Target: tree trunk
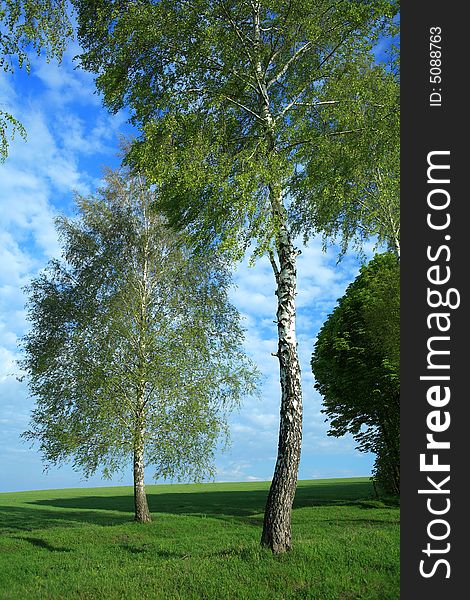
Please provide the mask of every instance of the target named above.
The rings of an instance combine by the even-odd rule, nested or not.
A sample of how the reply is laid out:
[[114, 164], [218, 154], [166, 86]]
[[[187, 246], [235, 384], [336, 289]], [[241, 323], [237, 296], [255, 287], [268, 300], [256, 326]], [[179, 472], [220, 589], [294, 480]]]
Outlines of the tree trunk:
[[295, 330], [296, 261], [297, 254], [285, 225], [284, 210], [279, 193], [273, 199], [273, 208], [275, 217], [281, 220], [280, 232], [278, 236], [277, 249], [279, 268], [271, 254], [271, 260], [277, 283], [278, 308], [277, 313], [278, 335], [278, 356], [280, 368], [281, 398], [279, 439], [277, 460], [265, 510], [264, 523], [261, 544], [271, 548], [274, 553], [280, 553], [290, 550], [292, 541], [291, 524], [291, 512], [296, 490], [298, 469], [300, 460], [302, 432], [302, 410], [301, 377]]
[[[287, 225], [288, 220], [282, 196], [282, 185], [269, 185], [272, 216], [276, 231], [276, 245], [278, 264], [271, 252], [270, 257], [277, 285], [276, 293], [278, 298], [277, 318], [278, 332], [278, 357], [280, 368], [281, 398], [278, 455], [266, 506], [261, 544], [270, 548], [275, 553], [281, 553], [290, 549], [292, 544], [291, 513], [296, 490], [298, 469], [300, 459], [302, 431], [302, 404], [300, 366], [298, 357], [295, 327], [296, 263], [297, 253], [293, 245]], [[262, 118], [265, 124], [265, 132], [267, 143], [267, 156], [277, 153], [275, 138], [275, 120], [271, 112], [266, 72], [263, 67], [261, 53], [261, 24], [260, 3], [252, 3], [253, 11], [253, 37], [255, 61], [255, 78], [259, 92], [259, 101]]]
[[139, 435], [139, 439], [137, 439], [134, 450], [134, 467], [133, 471], [134, 477], [134, 491], [135, 521], [143, 523], [150, 522], [151, 520], [148, 506], [144, 480], [144, 459], [143, 444]]
[[398, 438], [399, 432], [394, 431], [393, 424], [390, 425], [385, 419], [380, 422], [380, 429], [382, 433], [382, 437], [386, 450], [386, 458], [388, 465], [388, 470], [389, 482], [391, 490], [398, 495], [400, 494], [400, 455]]
[[137, 323], [139, 335], [138, 340], [138, 349], [140, 380], [135, 426], [134, 449], [134, 489], [135, 521], [143, 523], [151, 521], [145, 489], [144, 474], [145, 405], [147, 374], [147, 362], [148, 358], [147, 345], [147, 331], [149, 298], [149, 254], [150, 236], [149, 232], [150, 224], [147, 212], [144, 212], [145, 224], [144, 228], [145, 236], [145, 242], [143, 256], [142, 272], [143, 284], [140, 288], [140, 312]]

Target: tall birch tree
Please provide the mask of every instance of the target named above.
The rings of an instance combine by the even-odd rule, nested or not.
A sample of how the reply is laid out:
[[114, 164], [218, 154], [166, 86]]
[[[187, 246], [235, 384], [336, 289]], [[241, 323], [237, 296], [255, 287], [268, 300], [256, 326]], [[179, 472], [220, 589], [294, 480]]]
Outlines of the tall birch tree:
[[[267, 254], [272, 265], [278, 303], [276, 315], [281, 396], [278, 454], [265, 511], [262, 543], [278, 553], [291, 549], [291, 516], [301, 452], [302, 424], [302, 394], [295, 321], [296, 274], [295, 213], [291, 211], [293, 200], [306, 193], [300, 175], [307, 170], [324, 138], [354, 136], [364, 144], [375, 135], [374, 123], [387, 119], [387, 112], [373, 101], [373, 79], [383, 77], [382, 70], [374, 68], [371, 46], [397, 9], [395, 1], [301, 0], [297, 1], [225, 0], [73, 0], [78, 13], [79, 38], [84, 50], [81, 61], [83, 67], [95, 73], [106, 104], [114, 112], [127, 105], [142, 135], [127, 158], [161, 188], [160, 207], [168, 217], [170, 225], [187, 231], [202, 247], [214, 245], [238, 258], [254, 243], [254, 257]], [[341, 116], [356, 108], [363, 122], [351, 132], [343, 130]], [[319, 180], [327, 174], [318, 171]]]
[[237, 312], [227, 299], [230, 276], [224, 263], [215, 253], [193, 257], [181, 236], [169, 231], [162, 218], [152, 210], [157, 194], [147, 189], [142, 178], [125, 176], [109, 171], [106, 178], [107, 185], [93, 198], [78, 198], [78, 219], [58, 218], [58, 229], [63, 245], [63, 259], [53, 261], [29, 286], [29, 317], [32, 326], [24, 341], [25, 356], [23, 363], [30, 389], [36, 400], [30, 427], [23, 437], [38, 443], [45, 462], [49, 465], [71, 460], [74, 467], [89, 476], [101, 466], [105, 476], [132, 464], [134, 484], [135, 519], [140, 522], [150, 521], [144, 481], [144, 466], [154, 466], [156, 477], [199, 479], [213, 472], [213, 460], [219, 437], [227, 438], [227, 414], [244, 395], [255, 392], [256, 370], [242, 351], [242, 333]]

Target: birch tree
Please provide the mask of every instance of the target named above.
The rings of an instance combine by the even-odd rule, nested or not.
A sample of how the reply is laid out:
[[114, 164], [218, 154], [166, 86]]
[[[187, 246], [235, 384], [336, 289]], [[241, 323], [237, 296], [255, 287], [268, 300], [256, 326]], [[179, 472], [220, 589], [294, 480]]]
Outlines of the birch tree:
[[[370, 51], [377, 35], [397, 9], [393, 1], [365, 1], [309, 0], [292, 1], [226, 0], [125, 0], [103, 1], [75, 0], [79, 23], [78, 35], [84, 51], [81, 66], [97, 74], [97, 87], [103, 92], [105, 104], [114, 112], [126, 105], [142, 135], [129, 154], [129, 163], [143, 170], [149, 179], [161, 187], [160, 208], [167, 216], [171, 226], [187, 231], [202, 248], [215, 244], [234, 257], [241, 257], [252, 243], [255, 247], [253, 258], [266, 254], [271, 260], [278, 304], [276, 315], [281, 396], [278, 454], [265, 511], [262, 543], [278, 553], [291, 549], [291, 509], [294, 498], [301, 451], [302, 425], [302, 392], [295, 323], [296, 269], [295, 224], [292, 201], [305, 192], [298, 177], [309, 165], [324, 137], [354, 135], [364, 143], [375, 136], [374, 121], [387, 118], [374, 103], [374, 117], [367, 120], [371, 78], [373, 58]], [[340, 115], [361, 106], [364, 124], [351, 134], [343, 131]], [[335, 106], [336, 113], [325, 112]], [[341, 97], [329, 93], [341, 91]], [[319, 181], [326, 174], [318, 172]]]
[[227, 439], [227, 414], [247, 394], [254, 392], [257, 377], [255, 368], [242, 352], [242, 333], [237, 312], [226, 297], [231, 278], [223, 261], [215, 253], [193, 257], [181, 236], [170, 232], [161, 217], [152, 210], [156, 193], [147, 190], [141, 177], [130, 177], [110, 171], [106, 178], [107, 185], [93, 198], [78, 198], [78, 219], [60, 217], [57, 224], [63, 247], [63, 259], [53, 261], [29, 286], [29, 315], [31, 330], [24, 338], [24, 367], [31, 392], [36, 401], [29, 430], [23, 434], [26, 439], [37, 442], [47, 466], [71, 460], [74, 467], [89, 476], [102, 466], [105, 477], [132, 464], [134, 484], [135, 519], [142, 523], [150, 520], [144, 481], [144, 466], [153, 465], [156, 477], [199, 479], [212, 473], [214, 454], [219, 438]]

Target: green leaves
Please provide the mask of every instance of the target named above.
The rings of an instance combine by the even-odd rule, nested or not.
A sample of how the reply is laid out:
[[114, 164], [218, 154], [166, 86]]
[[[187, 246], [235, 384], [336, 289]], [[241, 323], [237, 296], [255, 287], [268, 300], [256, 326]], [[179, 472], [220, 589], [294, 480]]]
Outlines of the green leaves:
[[[278, 2], [263, 4], [197, 1], [191, 2], [144, 1], [132, 3], [76, 0], [83, 66], [97, 74], [97, 83], [111, 111], [127, 106], [142, 135], [127, 160], [154, 182], [161, 182], [161, 206], [171, 223], [187, 230], [200, 246], [218, 244], [239, 257], [251, 241], [257, 242], [259, 254], [271, 247], [279, 230], [273, 217], [269, 188], [281, 187], [285, 203], [292, 202], [289, 226], [308, 235], [322, 228], [333, 233], [341, 228], [337, 223], [358, 198], [363, 201], [370, 170], [378, 157], [371, 148], [374, 136], [378, 138], [375, 115], [367, 108], [382, 103], [382, 92], [375, 87], [383, 72], [372, 66], [371, 49], [373, 42], [396, 11], [395, 3], [382, 1], [335, 3], [327, 1]], [[345, 151], [339, 140], [345, 128], [362, 130]], [[348, 239], [361, 221], [355, 208], [342, 231]]]
[[[17, 132], [24, 140], [26, 137], [26, 132], [21, 123], [10, 114], [0, 110], [0, 162], [3, 162], [7, 155], [8, 151], [8, 137], [12, 140]], [[7, 134], [8, 129], [10, 130], [9, 137]]]
[[349, 431], [355, 438], [361, 451], [373, 451], [378, 455], [377, 464], [386, 470], [378, 473], [393, 490], [397, 491], [399, 455], [399, 377], [400, 321], [399, 317], [400, 295], [399, 263], [393, 252], [375, 256], [350, 285], [336, 307], [319, 332], [311, 362], [316, 381], [315, 388], [323, 395], [324, 411], [331, 421], [330, 435], [341, 436]]
[[133, 451], [137, 437], [145, 442], [145, 460], [156, 467], [156, 476], [200, 478], [211, 471], [213, 452], [220, 435], [226, 432], [225, 417], [244, 396], [255, 391], [257, 371], [243, 353], [241, 344], [243, 335], [236, 310], [228, 303], [227, 290], [231, 280], [226, 265], [216, 253], [194, 256], [181, 235], [174, 234], [152, 208], [158, 198], [158, 192], [149, 190], [143, 177], [108, 171], [105, 186], [94, 198], [77, 198], [79, 220], [60, 218], [57, 223], [63, 246], [63, 260], [50, 263], [46, 271], [31, 283], [29, 290], [29, 318], [33, 327], [24, 340], [25, 357], [22, 364], [28, 375], [30, 388], [37, 402], [27, 439], [39, 441], [46, 462], [54, 464], [71, 458], [75, 467], [90, 475], [101, 465], [107, 473], [124, 467]]
[[[335, 102], [321, 106], [321, 122], [316, 123], [321, 132], [313, 135], [310, 130], [310, 148], [299, 149], [299, 153], [310, 152], [310, 159], [304, 170], [298, 174], [295, 185], [298, 190], [292, 208], [297, 230], [307, 237], [312, 229], [322, 234], [326, 242], [337, 239], [344, 253], [350, 242], [355, 242], [359, 248], [363, 241], [375, 237], [378, 245], [384, 244], [398, 255], [400, 251], [399, 195], [399, 85], [396, 74], [372, 63], [365, 55], [352, 62], [343, 73], [330, 78], [323, 88], [323, 99], [334, 98]], [[309, 135], [308, 128], [305, 124], [305, 138]]]
[[13, 69], [16, 61], [20, 67], [25, 66], [29, 71], [28, 49], [32, 47], [38, 54], [44, 50], [48, 59], [61, 57], [66, 45], [67, 39], [72, 33], [71, 25], [67, 13], [67, 4], [65, 0], [5, 0], [0, 7], [0, 23], [2, 27], [2, 33], [0, 37], [0, 67], [7, 71]]

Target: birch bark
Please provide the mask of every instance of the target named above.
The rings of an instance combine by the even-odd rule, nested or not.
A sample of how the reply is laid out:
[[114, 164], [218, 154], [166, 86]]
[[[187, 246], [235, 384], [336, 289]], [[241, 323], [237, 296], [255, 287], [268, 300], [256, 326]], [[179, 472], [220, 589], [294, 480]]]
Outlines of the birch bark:
[[139, 181], [144, 221], [144, 247], [142, 268], [142, 284], [140, 292], [140, 313], [138, 319], [139, 341], [137, 350], [140, 366], [140, 377], [137, 408], [135, 416], [136, 420], [134, 442], [134, 490], [135, 520], [143, 523], [151, 521], [145, 488], [144, 471], [145, 466], [144, 457], [145, 419], [146, 386], [147, 376], [147, 335], [148, 313], [150, 289], [150, 222], [144, 198], [144, 190], [140, 176]]
[[[266, 505], [261, 543], [277, 554], [291, 549], [292, 534], [291, 529], [291, 512], [296, 490], [298, 469], [300, 460], [302, 435], [302, 408], [301, 373], [296, 340], [296, 308], [295, 304], [296, 288], [296, 264], [297, 254], [284, 221], [280, 221], [277, 248], [278, 268], [273, 256], [271, 260], [276, 280], [278, 304], [277, 311], [278, 345], [277, 357], [279, 361], [281, 392], [280, 423], [277, 460]], [[273, 210], [278, 218], [283, 218], [285, 212], [279, 192], [272, 199]]]
[[138, 423], [135, 438], [133, 471], [134, 479], [134, 495], [135, 517], [135, 521], [143, 523], [150, 522], [151, 520], [145, 488], [144, 473], [144, 444], [143, 439], [144, 435], [143, 426]]
[[[291, 513], [296, 490], [298, 469], [301, 455], [302, 425], [302, 408], [301, 375], [296, 336], [296, 268], [297, 252], [293, 244], [288, 226], [288, 216], [283, 202], [282, 185], [272, 184], [269, 189], [272, 217], [276, 227], [276, 238], [275, 242], [277, 259], [271, 253], [271, 262], [276, 280], [278, 344], [277, 356], [279, 361], [281, 393], [280, 422], [277, 460], [266, 505], [261, 544], [270, 548], [275, 553], [281, 553], [290, 549], [292, 544]], [[256, 58], [255, 71], [261, 115], [265, 125], [266, 138], [268, 142], [268, 154], [276, 153], [275, 132], [275, 121], [271, 112], [266, 72], [261, 63], [259, 48], [261, 43], [260, 20], [260, 4], [255, 2], [253, 16], [253, 31], [254, 49]]]

